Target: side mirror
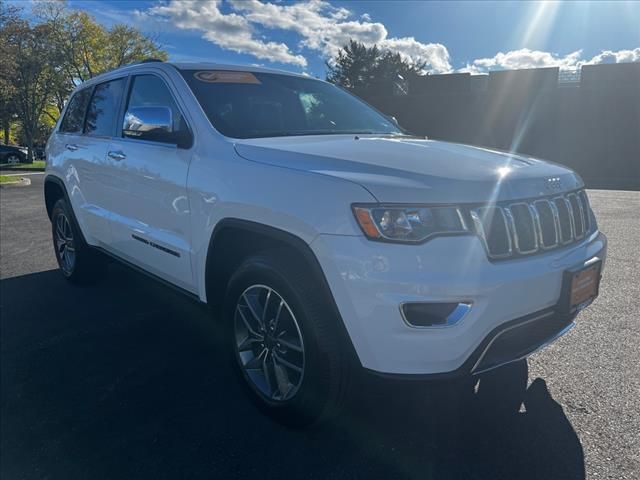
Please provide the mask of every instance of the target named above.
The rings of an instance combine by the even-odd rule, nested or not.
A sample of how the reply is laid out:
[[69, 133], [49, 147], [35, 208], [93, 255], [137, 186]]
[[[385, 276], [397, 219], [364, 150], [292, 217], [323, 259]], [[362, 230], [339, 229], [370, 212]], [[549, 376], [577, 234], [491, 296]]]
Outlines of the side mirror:
[[161, 141], [173, 143], [172, 137], [173, 129], [173, 123], [172, 112], [169, 107], [157, 106], [146, 106], [144, 107], [135, 107], [131, 108], [125, 113], [123, 127], [123, 132], [124, 136], [134, 138], [149, 140]]
[[123, 135], [126, 137], [159, 142], [165, 143], [174, 144], [179, 148], [187, 149], [191, 147], [193, 140], [191, 133], [186, 126], [178, 130], [174, 130], [173, 112], [171, 108], [163, 106], [142, 106], [131, 108], [125, 113], [123, 127]]

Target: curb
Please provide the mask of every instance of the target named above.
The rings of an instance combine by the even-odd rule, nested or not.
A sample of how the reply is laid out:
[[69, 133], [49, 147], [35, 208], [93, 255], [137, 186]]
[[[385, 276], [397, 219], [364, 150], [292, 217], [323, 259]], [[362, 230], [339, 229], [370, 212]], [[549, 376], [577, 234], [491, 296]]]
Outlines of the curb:
[[23, 173], [38, 172], [45, 172], [45, 168], [22, 169], [18, 168], [14, 169], [8, 168], [0, 168], [0, 174], [5, 174], [13, 172]]
[[31, 185], [31, 180], [28, 178], [20, 177], [19, 176], [17, 181], [8, 183], [4, 183], [0, 184], [0, 188], [24, 187]]

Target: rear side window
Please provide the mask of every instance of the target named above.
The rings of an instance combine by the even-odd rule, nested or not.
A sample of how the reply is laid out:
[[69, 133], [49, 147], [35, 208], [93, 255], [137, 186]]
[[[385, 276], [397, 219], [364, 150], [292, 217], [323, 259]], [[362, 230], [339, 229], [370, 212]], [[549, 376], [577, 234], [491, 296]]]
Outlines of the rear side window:
[[118, 79], [97, 85], [92, 96], [87, 112], [85, 126], [85, 133], [94, 136], [113, 136], [115, 131], [115, 122], [117, 115], [124, 86], [124, 79]]
[[86, 88], [77, 92], [70, 100], [68, 107], [60, 125], [59, 131], [65, 133], [81, 133], [88, 101], [90, 94], [90, 89]]

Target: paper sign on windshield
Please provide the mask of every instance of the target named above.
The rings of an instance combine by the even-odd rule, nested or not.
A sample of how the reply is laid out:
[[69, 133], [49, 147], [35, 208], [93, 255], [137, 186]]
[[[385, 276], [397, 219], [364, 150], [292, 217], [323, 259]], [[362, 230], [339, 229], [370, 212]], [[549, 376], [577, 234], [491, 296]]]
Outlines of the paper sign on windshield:
[[261, 83], [252, 72], [232, 71], [214, 71], [210, 70], [208, 71], [199, 71], [194, 74], [195, 78], [201, 81], [209, 83], [224, 83], [247, 84], [261, 84]]

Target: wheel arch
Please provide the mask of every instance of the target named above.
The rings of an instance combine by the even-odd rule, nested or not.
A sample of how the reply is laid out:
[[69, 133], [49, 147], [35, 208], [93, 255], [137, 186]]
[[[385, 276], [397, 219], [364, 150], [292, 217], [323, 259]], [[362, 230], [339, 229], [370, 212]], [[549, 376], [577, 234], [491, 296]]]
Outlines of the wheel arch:
[[83, 241], [86, 243], [86, 239], [84, 234], [73, 209], [73, 207], [63, 180], [56, 176], [50, 174], [45, 176], [44, 185], [44, 197], [47, 214], [50, 220], [51, 220], [52, 211], [55, 204], [61, 198], [65, 200], [71, 212], [72, 219]]
[[220, 313], [228, 281], [235, 270], [247, 256], [270, 250], [284, 250], [303, 265], [316, 280], [322, 294], [327, 301], [327, 305], [337, 320], [341, 339], [351, 360], [360, 363], [339, 311], [325, 275], [317, 258], [308, 244], [301, 238], [289, 232], [267, 225], [247, 220], [234, 218], [226, 218], [218, 222], [211, 235], [206, 257], [205, 274], [205, 291], [207, 303]]
[[44, 197], [47, 214], [50, 220], [54, 204], [61, 198], [64, 198], [69, 204], [69, 198], [63, 181], [57, 177], [52, 175], [46, 175], [44, 182]]
[[301, 238], [291, 233], [271, 226], [248, 220], [233, 218], [226, 218], [219, 221], [213, 231], [210, 238], [206, 257], [205, 272], [205, 290], [207, 303], [215, 305], [220, 303], [224, 294], [224, 288], [233, 271], [247, 256], [271, 249], [285, 249], [301, 259], [322, 282], [328, 290], [328, 285], [318, 261], [308, 244]]

